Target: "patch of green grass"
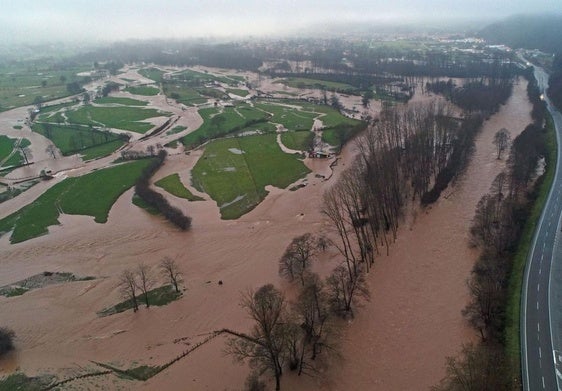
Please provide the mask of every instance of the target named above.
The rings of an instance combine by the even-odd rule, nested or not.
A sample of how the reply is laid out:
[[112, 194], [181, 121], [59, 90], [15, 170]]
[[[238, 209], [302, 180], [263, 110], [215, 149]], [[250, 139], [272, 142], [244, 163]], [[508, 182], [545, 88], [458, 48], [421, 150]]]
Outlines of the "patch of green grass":
[[208, 193], [220, 208], [222, 219], [235, 219], [250, 211], [262, 201], [267, 194], [264, 186], [271, 185], [281, 188], [285, 188], [309, 172], [305, 165], [294, 156], [282, 152], [276, 142], [276, 135], [272, 134], [217, 140], [210, 143], [205, 147], [205, 152], [192, 171], [194, 186], [199, 190]]
[[187, 127], [183, 126], [176, 126], [170, 130], [166, 132], [166, 135], [171, 135], [179, 133], [187, 129]]
[[249, 95], [250, 92], [248, 90], [231, 88], [227, 88], [226, 90], [227, 92], [241, 97], [245, 97]]
[[165, 144], [165, 147], [173, 148], [177, 148], [178, 144], [178, 140], [174, 140]]
[[67, 89], [67, 84], [74, 82], [82, 83], [85, 77], [77, 76], [77, 73], [84, 71], [89, 70], [90, 65], [67, 66], [62, 69], [55, 63], [59, 60], [49, 59], [43, 59], [40, 61], [19, 61], [9, 64], [4, 63], [0, 65], [0, 111], [6, 110], [15, 107], [33, 104], [38, 99], [45, 102], [72, 95]]
[[62, 125], [46, 124], [38, 122], [32, 125], [32, 130], [52, 140], [53, 142], [63, 155], [70, 155], [78, 152], [84, 155], [85, 160], [87, 160], [106, 155], [114, 151], [126, 142], [120, 136], [109, 132], [104, 132], [97, 130], [92, 127], [77, 125]]
[[192, 201], [200, 201], [204, 199], [191, 193], [183, 184], [180, 180], [179, 174], [175, 173], [161, 179], [155, 183], [155, 185], [162, 188], [169, 193], [177, 197], [183, 198]]
[[16, 140], [8, 137], [9, 136], [0, 135], [0, 161], [1, 161], [9, 156], [13, 149], [14, 144]]
[[31, 204], [8, 216], [0, 221], [0, 232], [7, 232], [13, 229], [10, 239], [11, 243], [18, 243], [48, 233], [48, 227], [59, 224], [58, 217], [60, 213], [93, 216], [98, 223], [105, 223], [111, 208], [120, 195], [133, 186], [144, 168], [150, 163], [149, 158], [101, 170], [76, 178], [68, 178], [50, 188]]
[[[0, 164], [3, 160], [5, 162], [0, 165], [2, 167], [13, 167], [21, 165], [24, 163], [24, 159], [18, 149], [14, 149], [14, 146], [17, 140], [8, 137], [0, 134]], [[29, 140], [23, 138], [18, 145], [24, 148], [31, 144]]]
[[28, 377], [23, 373], [17, 372], [0, 379], [0, 391], [40, 391], [45, 389], [51, 381], [52, 377], [48, 376], [42, 377]]
[[131, 87], [128, 87], [124, 90], [130, 93], [135, 95], [150, 96], [154, 96], [158, 94], [159, 93], [159, 89], [155, 87], [149, 86], [135, 86]]
[[298, 132], [285, 132], [281, 134], [281, 142], [289, 149], [306, 151], [311, 148], [314, 138], [314, 133], [310, 131], [302, 131]]
[[219, 108], [214, 108], [200, 109], [199, 114], [203, 117], [204, 123], [200, 128], [183, 137], [181, 141], [187, 148], [192, 148], [201, 144], [208, 140], [224, 136], [231, 133], [242, 131], [246, 128], [256, 123], [266, 121], [270, 116], [262, 111], [247, 105], [239, 105], [235, 107], [225, 107], [221, 113]]
[[520, 357], [521, 353], [520, 340], [521, 305], [522, 287], [526, 265], [536, 229], [547, 200], [554, 178], [556, 163], [558, 158], [557, 153], [557, 144], [553, 121], [550, 115], [547, 115], [547, 162], [545, 176], [538, 192], [538, 195], [532, 207], [531, 212], [527, 220], [513, 260], [513, 266], [510, 277], [508, 292], [508, 300], [506, 310], [506, 325], [505, 329], [506, 351], [510, 360], [516, 367], [513, 371], [513, 376], [520, 376]]
[[142, 365], [140, 366], [131, 368], [124, 371], [124, 374], [136, 380], [145, 381], [151, 378], [160, 372], [161, 370], [159, 366], [154, 366]]
[[99, 104], [118, 104], [126, 106], [147, 106], [149, 102], [123, 97], [111, 97], [107, 96], [109, 97], [102, 97], [95, 100], [94, 103]]
[[85, 149], [80, 152], [82, 159], [86, 161], [103, 157], [107, 156], [111, 154], [123, 146], [126, 142], [120, 139], [116, 140], [94, 146]]
[[289, 77], [282, 80], [278, 82], [294, 88], [307, 88], [324, 89], [332, 91], [353, 91], [358, 89], [348, 84], [328, 81], [319, 80], [310, 78]]
[[254, 106], [271, 114], [274, 116], [269, 120], [274, 123], [279, 123], [289, 130], [297, 131], [300, 130], [309, 130], [312, 128], [314, 119], [318, 114], [301, 111], [297, 108], [267, 103], [258, 103]]
[[20, 287], [13, 287], [15, 288], [10, 288], [6, 290], [1, 292], [4, 296], [9, 297], [19, 296], [22, 295], [28, 291], [30, 290], [28, 288]]
[[15, 125], [14, 124], [13, 129], [20, 130], [24, 127], [20, 125]]
[[[148, 291], [149, 302], [151, 306], [164, 306], [178, 299], [182, 296], [182, 292], [176, 292], [172, 285], [165, 285]], [[114, 306], [104, 309], [97, 314], [100, 316], [107, 316], [126, 311], [133, 308], [133, 304], [131, 300], [127, 300], [117, 304]], [[139, 306], [140, 308], [144, 303], [144, 296], [140, 294], [137, 298]]]
[[187, 106], [192, 106], [200, 104], [207, 102], [207, 98], [203, 97], [198, 91], [198, 90], [192, 87], [180, 84], [167, 82], [163, 86], [163, 90], [166, 96], [177, 101], [179, 103], [181, 103]]
[[162, 80], [163, 75], [165, 72], [160, 70], [156, 68], [145, 68], [139, 70], [138, 73], [144, 77], [148, 78], [157, 82], [161, 82]]
[[163, 116], [168, 116], [171, 114], [160, 112], [155, 109], [126, 106], [120, 107], [98, 107], [87, 105], [73, 111], [67, 112], [68, 121], [75, 124], [98, 125], [102, 124], [107, 127], [133, 131], [139, 133], [145, 133], [154, 127], [154, 125], [142, 121], [151, 118]]

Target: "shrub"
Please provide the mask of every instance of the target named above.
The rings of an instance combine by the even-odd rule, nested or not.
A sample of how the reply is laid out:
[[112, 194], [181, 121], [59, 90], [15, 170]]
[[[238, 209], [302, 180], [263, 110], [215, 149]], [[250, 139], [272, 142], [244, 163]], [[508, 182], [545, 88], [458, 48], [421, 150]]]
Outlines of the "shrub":
[[7, 328], [1, 327], [0, 328], [0, 356], [1, 356], [10, 351], [14, 349], [13, 340], [15, 336], [15, 333], [11, 330]]

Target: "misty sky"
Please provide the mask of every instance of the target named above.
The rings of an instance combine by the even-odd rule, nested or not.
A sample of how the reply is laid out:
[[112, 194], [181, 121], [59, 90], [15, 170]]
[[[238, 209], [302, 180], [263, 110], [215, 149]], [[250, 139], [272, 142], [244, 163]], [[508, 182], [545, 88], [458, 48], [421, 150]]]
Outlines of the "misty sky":
[[562, 0], [339, 0], [110, 0], [0, 0], [0, 44], [11, 41], [28, 42], [50, 40], [107, 40], [112, 41], [133, 38], [169, 38], [274, 34], [286, 34], [298, 29], [335, 22], [362, 21], [405, 23], [419, 21], [442, 21], [448, 18], [461, 19], [493, 19], [521, 13], [562, 13]]

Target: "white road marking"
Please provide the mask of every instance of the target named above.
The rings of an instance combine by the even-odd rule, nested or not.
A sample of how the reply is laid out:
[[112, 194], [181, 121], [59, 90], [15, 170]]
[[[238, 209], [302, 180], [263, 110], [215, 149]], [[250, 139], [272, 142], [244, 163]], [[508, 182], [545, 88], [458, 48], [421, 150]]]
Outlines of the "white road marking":
[[539, 303], [537, 300], [537, 310], [539, 310]]
[[545, 387], [545, 381], [544, 376], [542, 376], [542, 380], [543, 390]]
[[540, 290], [540, 284], [537, 284], [537, 292], [541, 291]]
[[540, 346], [539, 349], [539, 358], [542, 359], [542, 351]]
[[540, 332], [540, 325], [541, 324], [537, 323], [537, 332]]

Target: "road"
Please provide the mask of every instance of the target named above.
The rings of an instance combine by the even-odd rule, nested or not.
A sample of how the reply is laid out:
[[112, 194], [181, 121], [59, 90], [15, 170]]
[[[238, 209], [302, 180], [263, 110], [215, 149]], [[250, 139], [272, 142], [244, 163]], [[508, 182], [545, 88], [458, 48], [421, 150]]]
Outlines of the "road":
[[523, 288], [521, 328], [523, 386], [525, 391], [553, 390], [562, 390], [562, 383], [560, 357], [562, 334], [562, 291], [562, 240], [561, 225], [562, 203], [562, 174], [560, 161], [562, 156], [562, 115], [551, 104], [544, 92], [548, 83], [548, 76], [540, 67], [535, 67], [535, 76], [555, 123], [558, 146], [558, 157], [554, 181], [545, 207], [542, 213], [527, 263]]

